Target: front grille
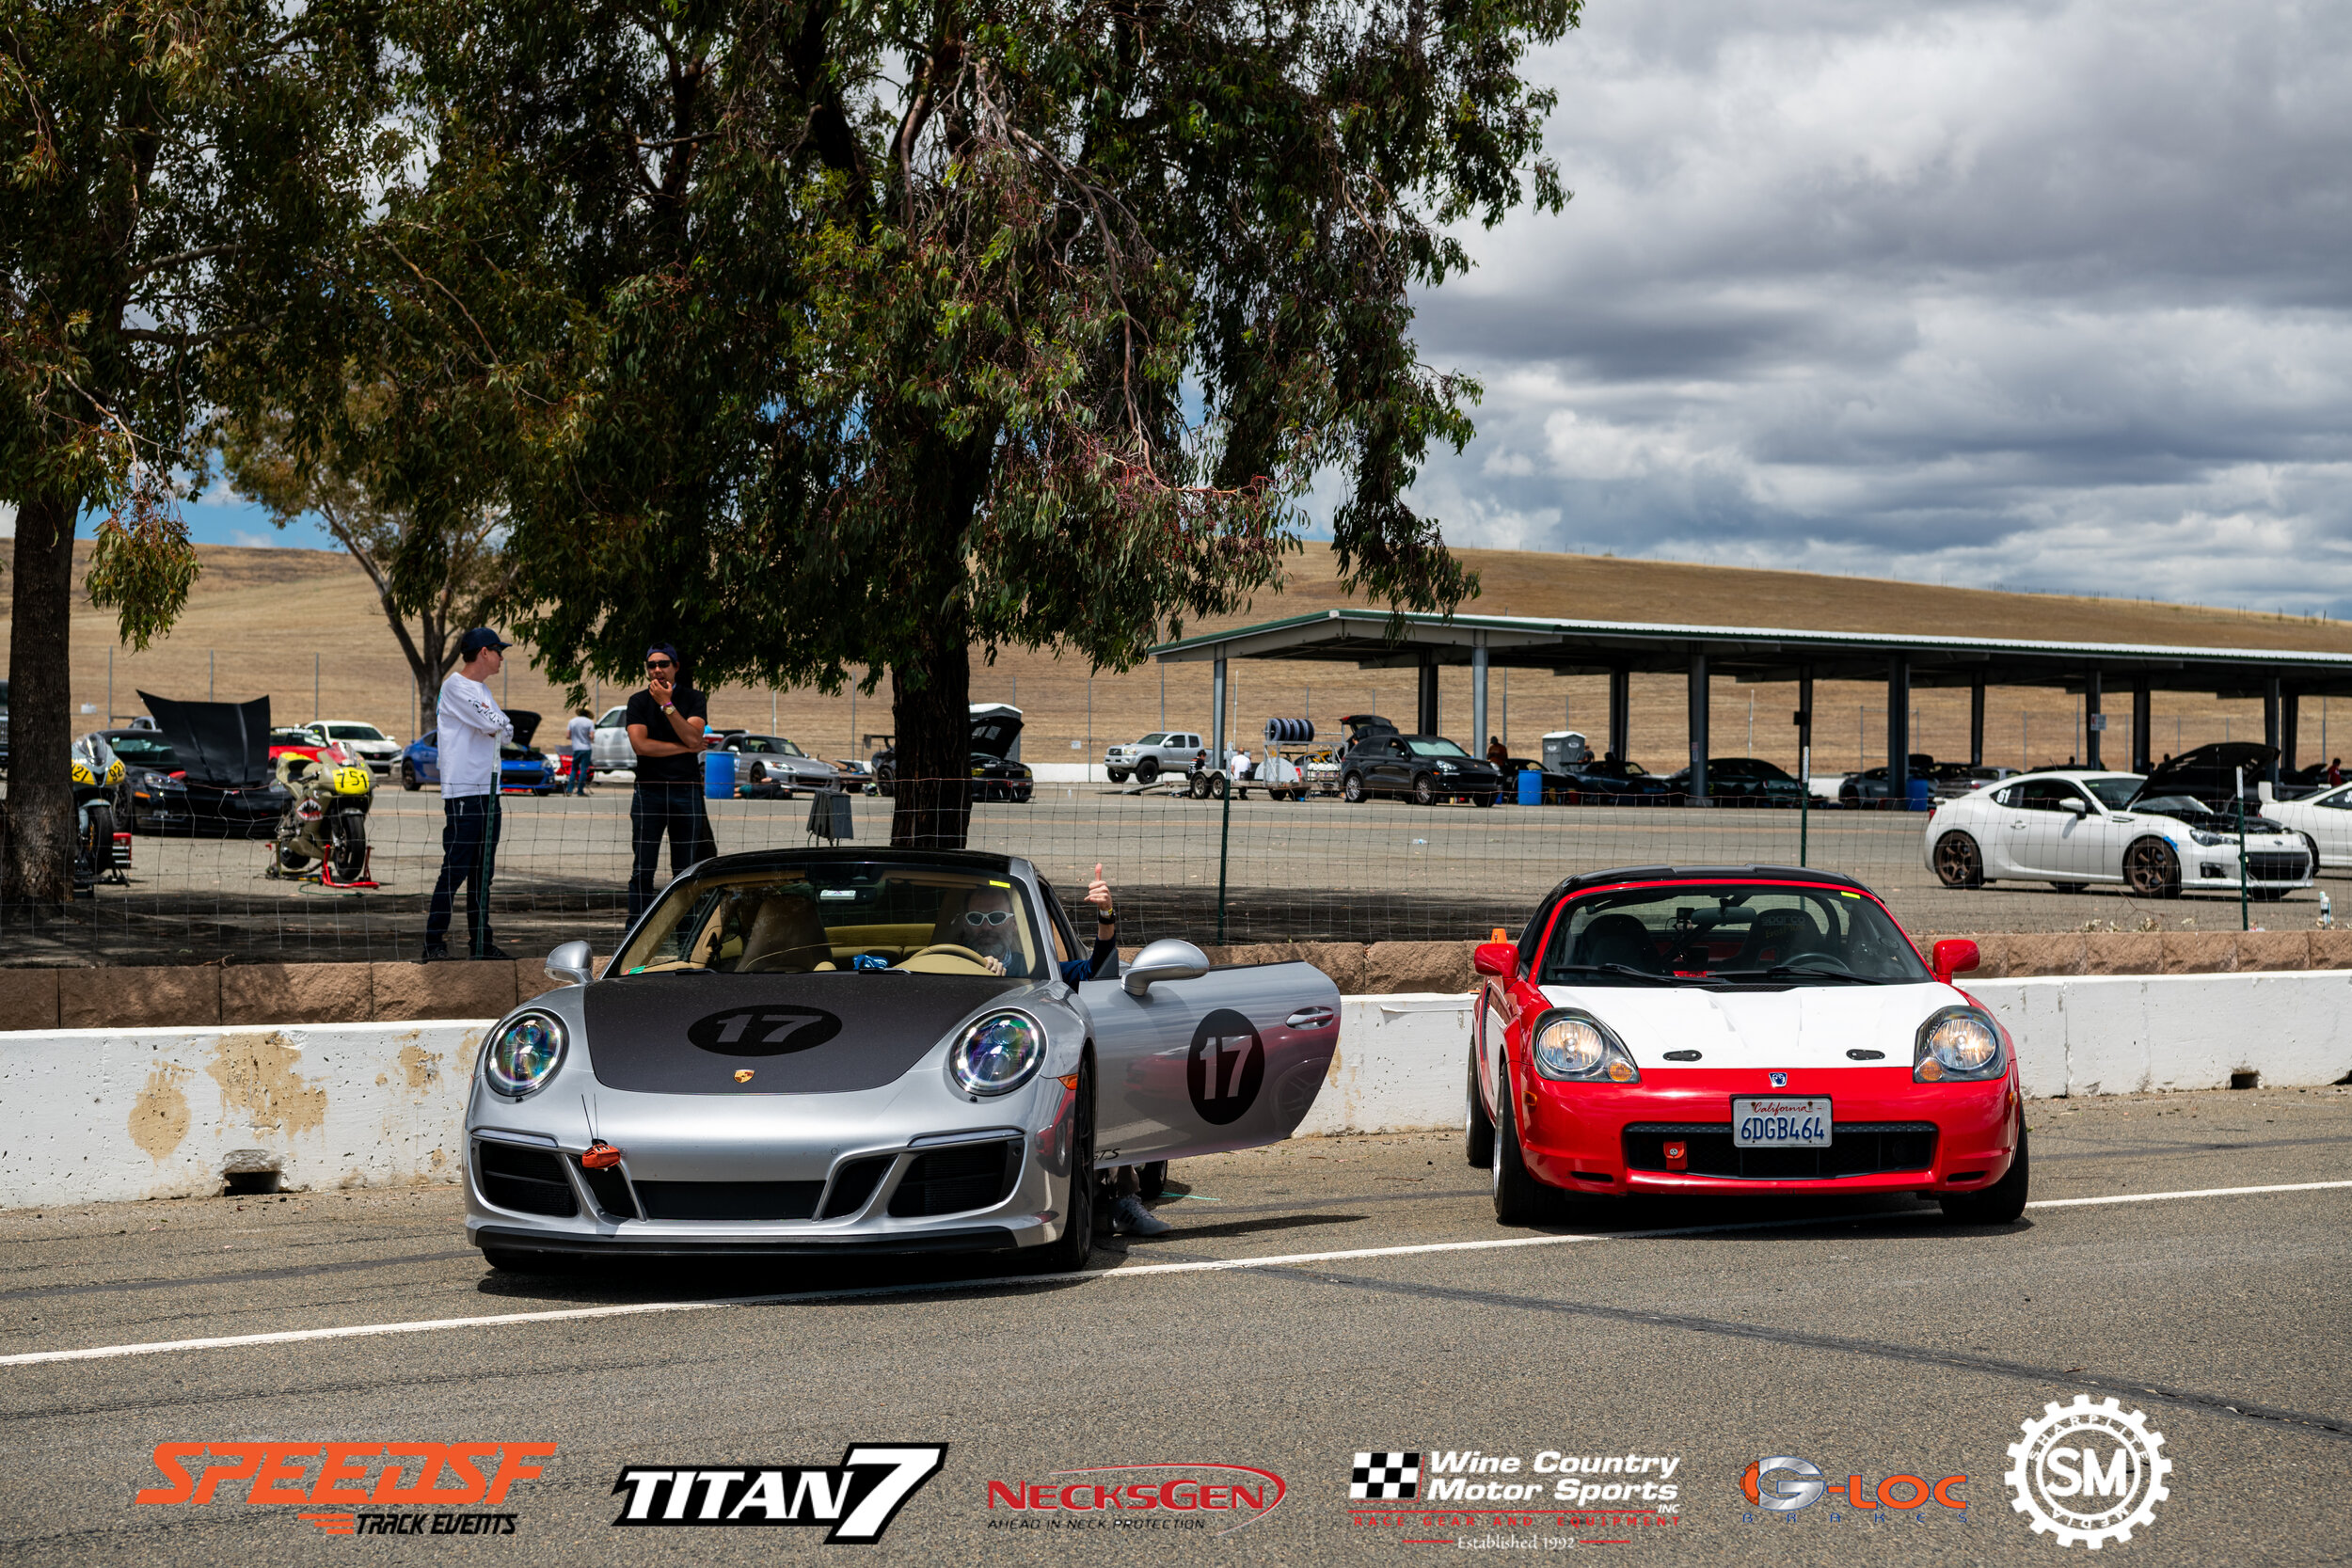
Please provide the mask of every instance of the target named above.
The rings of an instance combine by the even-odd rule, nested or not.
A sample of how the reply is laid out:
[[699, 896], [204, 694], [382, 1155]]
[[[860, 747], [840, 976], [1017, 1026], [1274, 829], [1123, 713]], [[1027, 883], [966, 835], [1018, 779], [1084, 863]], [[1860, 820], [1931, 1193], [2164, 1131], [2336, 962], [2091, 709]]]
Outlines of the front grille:
[[865, 1207], [895, 1159], [892, 1154], [858, 1158], [845, 1162], [836, 1168], [832, 1191], [818, 1218], [831, 1219], [857, 1212]]
[[1824, 1148], [1741, 1148], [1733, 1145], [1730, 1124], [1635, 1124], [1623, 1130], [1623, 1149], [1629, 1170], [1668, 1173], [1662, 1146], [1672, 1140], [1687, 1145], [1687, 1168], [1677, 1174], [1749, 1180], [1810, 1180], [1931, 1168], [1935, 1155], [1936, 1129], [1932, 1123], [1836, 1123], [1832, 1147]]
[[633, 1185], [648, 1220], [736, 1221], [804, 1220], [812, 1218], [824, 1184], [820, 1181], [762, 1181], [699, 1182], [638, 1180]]
[[580, 1166], [580, 1173], [600, 1212], [613, 1219], [633, 1219], [637, 1217], [637, 1210], [631, 1198], [628, 1180], [620, 1168], [591, 1169]]
[[2307, 874], [2308, 857], [2301, 852], [2285, 851], [2281, 852], [2249, 852], [2246, 857], [2249, 878], [2253, 880], [2267, 881], [2294, 881], [2302, 879]]
[[1019, 1144], [1009, 1141], [961, 1147], [921, 1154], [914, 1159], [889, 1203], [888, 1212], [893, 1217], [917, 1217], [952, 1213], [990, 1207], [1004, 1200], [1018, 1172]]
[[562, 1217], [573, 1216], [579, 1212], [577, 1199], [557, 1153], [479, 1139], [474, 1146], [476, 1178], [485, 1199], [495, 1206], [517, 1212]]

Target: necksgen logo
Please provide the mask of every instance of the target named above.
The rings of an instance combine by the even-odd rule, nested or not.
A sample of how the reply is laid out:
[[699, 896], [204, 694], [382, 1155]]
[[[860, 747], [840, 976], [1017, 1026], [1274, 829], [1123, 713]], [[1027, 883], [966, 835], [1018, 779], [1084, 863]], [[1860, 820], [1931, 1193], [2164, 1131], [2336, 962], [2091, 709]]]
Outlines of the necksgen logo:
[[1257, 1522], [1282, 1501], [1288, 1488], [1279, 1474], [1257, 1467], [1228, 1464], [1180, 1462], [1091, 1467], [1051, 1472], [1045, 1481], [989, 1481], [985, 1493], [992, 1527], [1069, 1529], [1183, 1529], [1225, 1534]]
[[901, 1508], [943, 1465], [947, 1444], [926, 1445], [852, 1445], [836, 1465], [628, 1465], [621, 1471], [612, 1491], [628, 1498], [615, 1527], [829, 1526], [826, 1544], [869, 1544], [876, 1543]]

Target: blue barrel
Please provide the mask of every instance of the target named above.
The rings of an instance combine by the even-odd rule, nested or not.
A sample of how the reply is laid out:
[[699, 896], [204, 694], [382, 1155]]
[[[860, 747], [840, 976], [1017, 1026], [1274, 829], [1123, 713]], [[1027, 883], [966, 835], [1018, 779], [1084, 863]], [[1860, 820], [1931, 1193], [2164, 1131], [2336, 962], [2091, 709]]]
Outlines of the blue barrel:
[[720, 749], [705, 752], [703, 760], [705, 797], [710, 800], [732, 800], [736, 794], [736, 754]]
[[1542, 800], [1543, 773], [1539, 769], [1526, 768], [1518, 773], [1517, 798], [1518, 803], [1524, 805], [1539, 805]]
[[1926, 812], [1933, 809], [1933, 782], [1928, 779], [1913, 778], [1908, 780], [1908, 810]]

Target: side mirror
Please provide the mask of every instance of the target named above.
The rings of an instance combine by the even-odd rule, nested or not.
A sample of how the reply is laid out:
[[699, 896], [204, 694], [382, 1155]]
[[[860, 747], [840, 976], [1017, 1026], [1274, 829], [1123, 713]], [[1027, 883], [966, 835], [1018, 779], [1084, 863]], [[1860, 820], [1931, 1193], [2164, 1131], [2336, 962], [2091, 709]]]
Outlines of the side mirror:
[[594, 978], [594, 962], [590, 942], [576, 940], [559, 944], [549, 952], [546, 960], [545, 971], [548, 978], [560, 985], [586, 985]]
[[2059, 802], [2061, 810], [2078, 818], [2086, 816], [2088, 811], [2088, 803], [2078, 798], [2065, 800]]
[[1979, 947], [1973, 941], [1963, 939], [1948, 939], [1934, 942], [1931, 954], [1931, 968], [1937, 981], [1948, 983], [1955, 974], [1976, 970], [1981, 964]]
[[1178, 939], [1165, 938], [1147, 944], [1127, 968], [1122, 980], [1123, 990], [1131, 996], [1143, 997], [1152, 983], [1198, 978], [1209, 973], [1211, 966], [1208, 958], [1195, 945]]
[[1507, 978], [1516, 971], [1518, 953], [1514, 943], [1506, 942], [1489, 942], [1479, 944], [1474, 950], [1472, 958], [1473, 971], [1481, 975]]

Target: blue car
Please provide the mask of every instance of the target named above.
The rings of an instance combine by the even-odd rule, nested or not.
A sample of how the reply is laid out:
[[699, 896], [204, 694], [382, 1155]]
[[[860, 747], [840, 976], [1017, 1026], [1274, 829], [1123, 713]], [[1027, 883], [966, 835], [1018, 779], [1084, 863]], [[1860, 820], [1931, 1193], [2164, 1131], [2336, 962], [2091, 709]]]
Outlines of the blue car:
[[[562, 781], [551, 759], [530, 744], [540, 721], [540, 714], [512, 709], [507, 713], [514, 725], [514, 739], [501, 747], [501, 793], [548, 795], [561, 787]], [[415, 792], [427, 784], [438, 784], [437, 733], [430, 731], [404, 749], [396, 769], [403, 788]]]

